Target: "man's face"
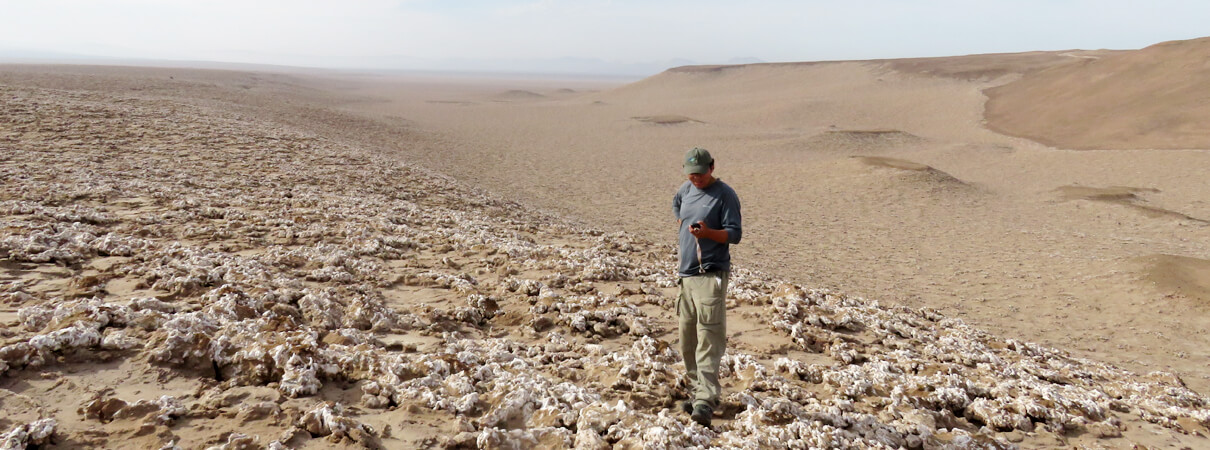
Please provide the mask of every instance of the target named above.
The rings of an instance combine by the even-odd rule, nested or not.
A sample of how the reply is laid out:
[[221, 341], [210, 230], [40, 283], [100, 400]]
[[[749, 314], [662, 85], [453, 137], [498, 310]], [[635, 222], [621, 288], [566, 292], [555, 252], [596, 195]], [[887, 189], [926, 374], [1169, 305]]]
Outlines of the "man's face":
[[700, 174], [696, 173], [688, 175], [688, 179], [693, 185], [699, 189], [703, 189], [709, 185], [713, 180], [712, 173], [714, 167], [710, 167], [706, 173], [702, 173]]

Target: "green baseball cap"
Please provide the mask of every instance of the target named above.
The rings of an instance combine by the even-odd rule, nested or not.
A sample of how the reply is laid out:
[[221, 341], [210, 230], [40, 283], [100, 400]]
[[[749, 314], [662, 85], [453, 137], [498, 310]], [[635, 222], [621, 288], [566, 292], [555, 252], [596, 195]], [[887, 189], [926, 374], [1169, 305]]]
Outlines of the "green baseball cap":
[[705, 149], [695, 147], [686, 153], [683, 165], [685, 174], [703, 174], [708, 172], [711, 165], [714, 161], [709, 152]]

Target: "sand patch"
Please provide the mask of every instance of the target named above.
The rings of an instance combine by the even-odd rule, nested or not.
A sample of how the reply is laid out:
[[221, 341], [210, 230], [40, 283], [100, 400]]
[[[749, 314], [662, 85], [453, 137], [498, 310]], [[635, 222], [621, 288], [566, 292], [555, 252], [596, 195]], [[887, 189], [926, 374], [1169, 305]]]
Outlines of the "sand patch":
[[5, 429], [11, 428], [14, 424], [31, 422], [40, 418], [37, 410], [39, 406], [38, 402], [28, 396], [16, 393], [7, 389], [0, 389], [0, 410], [6, 413], [0, 416], [0, 428]]
[[1144, 265], [1143, 273], [1146, 281], [1152, 283], [1158, 288], [1169, 293], [1186, 297], [1196, 301], [1201, 305], [1210, 305], [1210, 260], [1167, 254], [1154, 254], [1138, 258], [1137, 261]]
[[631, 119], [646, 123], [661, 125], [677, 125], [691, 123], [703, 123], [705, 122], [680, 115], [657, 115], [655, 116], [639, 116], [631, 117]]
[[1102, 188], [1083, 186], [1068, 185], [1056, 189], [1064, 201], [1079, 200], [1087, 200], [1115, 204], [1128, 207], [1152, 218], [1166, 218], [1206, 223], [1206, 220], [1195, 218], [1179, 212], [1147, 205], [1140, 202], [1146, 202], [1137, 194], [1144, 193], [1159, 193], [1159, 189], [1151, 188], [1140, 188], [1120, 186], [1114, 186]]

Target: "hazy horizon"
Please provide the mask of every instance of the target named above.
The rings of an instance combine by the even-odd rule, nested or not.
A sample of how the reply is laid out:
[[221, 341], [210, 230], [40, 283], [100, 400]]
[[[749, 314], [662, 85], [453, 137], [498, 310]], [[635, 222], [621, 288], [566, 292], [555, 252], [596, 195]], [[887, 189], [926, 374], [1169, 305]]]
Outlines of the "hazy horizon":
[[1134, 49], [1164, 41], [1197, 38], [1206, 34], [1201, 19], [1210, 16], [1210, 4], [1191, 1], [1159, 1], [1141, 5], [1123, 0], [1050, 2], [1038, 0], [973, 4], [946, 0], [928, 0], [911, 4], [882, 0], [835, 4], [765, 0], [737, 6], [721, 1], [496, 1], [370, 0], [339, 6], [318, 0], [245, 2], [194, 0], [168, 3], [145, 0], [4, 1], [5, 14], [0, 19], [0, 57], [47, 55], [74, 58], [219, 62], [337, 69], [613, 73], [638, 74], [658, 72], [674, 65], [881, 59], [1073, 49]]

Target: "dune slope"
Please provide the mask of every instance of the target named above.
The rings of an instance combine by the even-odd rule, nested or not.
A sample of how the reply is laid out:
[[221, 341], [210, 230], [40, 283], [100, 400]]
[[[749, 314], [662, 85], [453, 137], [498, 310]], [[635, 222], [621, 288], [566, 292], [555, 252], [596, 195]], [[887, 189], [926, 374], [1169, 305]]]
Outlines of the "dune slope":
[[987, 90], [988, 100], [986, 113], [989, 128], [1011, 135], [1029, 138], [1055, 147], [1075, 149], [1179, 149], [1210, 148], [1210, 131], [1204, 126], [1210, 119], [1210, 92], [1205, 87], [1210, 84], [1210, 37], [1191, 40], [1160, 43], [1140, 50], [1097, 56], [1072, 56], [1075, 62], [1032, 73], [1015, 82]]

